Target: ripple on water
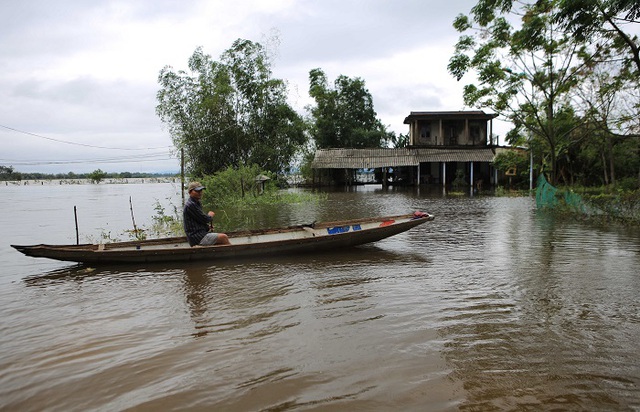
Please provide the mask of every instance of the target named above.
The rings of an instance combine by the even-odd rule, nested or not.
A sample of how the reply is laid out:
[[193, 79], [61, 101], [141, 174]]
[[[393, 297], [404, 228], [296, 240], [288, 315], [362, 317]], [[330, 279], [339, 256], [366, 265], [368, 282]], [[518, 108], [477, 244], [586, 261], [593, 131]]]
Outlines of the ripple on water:
[[[246, 262], [166, 266], [93, 268], [27, 263], [26, 258], [2, 250], [12, 274], [0, 292], [3, 321], [0, 325], [0, 408], [11, 410], [41, 409], [70, 410], [269, 410], [305, 409], [360, 410], [513, 410], [520, 409], [627, 410], [639, 407], [637, 345], [640, 340], [638, 299], [639, 289], [640, 239], [635, 231], [556, 219], [536, 212], [531, 198], [451, 197], [425, 192], [359, 189], [351, 193], [330, 194], [327, 203], [283, 209], [263, 221], [285, 218], [308, 221], [422, 210], [436, 214], [436, 220], [389, 239], [362, 248], [301, 256], [281, 256]], [[63, 234], [69, 226], [53, 219], [48, 222]], [[150, 199], [165, 197], [145, 192], [150, 187], [136, 187]], [[88, 201], [80, 210], [102, 207]], [[119, 196], [109, 196], [109, 209]], [[108, 216], [108, 207], [98, 215]]]

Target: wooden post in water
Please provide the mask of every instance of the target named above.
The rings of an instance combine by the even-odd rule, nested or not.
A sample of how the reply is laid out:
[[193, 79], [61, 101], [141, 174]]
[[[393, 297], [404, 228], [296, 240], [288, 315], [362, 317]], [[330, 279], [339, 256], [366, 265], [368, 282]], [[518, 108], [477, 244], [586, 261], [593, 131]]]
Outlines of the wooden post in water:
[[78, 207], [74, 206], [74, 214], [75, 224], [76, 238], [76, 242], [78, 246], [79, 244], [79, 234], [78, 227], [77, 212], [77, 208]]
[[139, 239], [138, 234], [138, 230], [135, 222], [134, 213], [132, 205], [132, 199], [130, 195], [129, 201], [130, 205], [130, 209], [131, 215], [134, 231], [134, 233], [136, 237], [136, 239]]

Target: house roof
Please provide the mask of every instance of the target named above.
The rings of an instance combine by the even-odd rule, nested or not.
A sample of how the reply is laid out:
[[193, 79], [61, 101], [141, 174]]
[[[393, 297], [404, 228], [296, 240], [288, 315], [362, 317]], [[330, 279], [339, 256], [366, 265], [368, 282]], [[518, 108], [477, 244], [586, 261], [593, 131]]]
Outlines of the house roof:
[[481, 111], [413, 111], [404, 119], [404, 124], [409, 124], [413, 120], [462, 120], [466, 119], [473, 120], [490, 120], [499, 116], [496, 114], [488, 114]]
[[496, 154], [493, 148], [484, 147], [483, 148], [465, 149], [459, 149], [445, 148], [441, 149], [437, 148], [422, 148], [416, 149], [416, 157], [419, 162], [492, 162]]
[[363, 169], [385, 167], [416, 166], [423, 162], [492, 162], [495, 155], [494, 149], [488, 147], [458, 148], [442, 147], [444, 148], [382, 148], [360, 149], [322, 149], [318, 150], [312, 163], [312, 168], [321, 169]]

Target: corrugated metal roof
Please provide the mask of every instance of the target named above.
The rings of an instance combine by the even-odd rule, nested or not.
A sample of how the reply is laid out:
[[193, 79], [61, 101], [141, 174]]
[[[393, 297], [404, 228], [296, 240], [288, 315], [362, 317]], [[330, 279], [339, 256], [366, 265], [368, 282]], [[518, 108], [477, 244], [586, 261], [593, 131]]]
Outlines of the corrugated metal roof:
[[490, 120], [499, 116], [497, 114], [489, 113], [485, 113], [482, 111], [413, 111], [404, 119], [404, 124], [410, 124], [410, 121], [414, 119], [429, 120], [451, 120], [455, 119], [460, 120]]
[[492, 162], [494, 158], [495, 154], [491, 148], [478, 148], [476, 149], [414, 149], [417, 151], [416, 156], [419, 162]]
[[415, 153], [408, 149], [404, 148], [395, 149], [383, 148], [373, 148], [369, 149], [321, 149], [316, 152], [312, 167], [321, 169], [326, 168], [345, 168], [350, 169], [371, 168], [388, 167], [409, 166], [418, 164], [415, 158]]
[[321, 149], [316, 152], [312, 167], [318, 169], [329, 169], [333, 168], [348, 169], [377, 168], [384, 167], [417, 166], [420, 162], [492, 162], [495, 155], [491, 148], [473, 148], [457, 149], [444, 147], [442, 148], [403, 148], [341, 149]]

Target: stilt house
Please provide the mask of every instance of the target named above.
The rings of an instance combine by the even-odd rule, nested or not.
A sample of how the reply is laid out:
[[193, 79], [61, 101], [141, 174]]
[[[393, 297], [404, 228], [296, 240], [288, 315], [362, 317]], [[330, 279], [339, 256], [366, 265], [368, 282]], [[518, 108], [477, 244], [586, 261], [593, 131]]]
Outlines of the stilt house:
[[[493, 185], [497, 180], [497, 174], [492, 166], [492, 162], [499, 148], [492, 138], [493, 121], [497, 114], [487, 114], [482, 111], [443, 111], [439, 112], [411, 112], [403, 122], [409, 126], [409, 145], [403, 148], [382, 148], [360, 149], [339, 148], [318, 150], [312, 163], [315, 184], [335, 183], [358, 184], [358, 177], [364, 172], [373, 172], [376, 182], [384, 184], [403, 185], [430, 184], [447, 185], [464, 182], [468, 185], [481, 186]], [[323, 177], [330, 178], [332, 182], [322, 181]], [[331, 169], [332, 173], [321, 172]]]

